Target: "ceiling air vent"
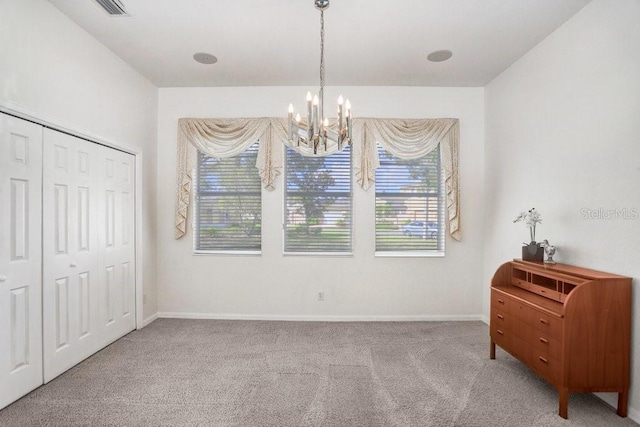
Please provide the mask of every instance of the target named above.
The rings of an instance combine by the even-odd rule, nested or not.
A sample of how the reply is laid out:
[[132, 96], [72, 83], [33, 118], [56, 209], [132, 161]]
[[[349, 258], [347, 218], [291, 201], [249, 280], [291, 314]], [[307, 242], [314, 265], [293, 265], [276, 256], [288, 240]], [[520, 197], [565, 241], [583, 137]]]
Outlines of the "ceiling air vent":
[[105, 11], [105, 12], [111, 16], [128, 16], [128, 14], [121, 2], [118, 0], [95, 0]]

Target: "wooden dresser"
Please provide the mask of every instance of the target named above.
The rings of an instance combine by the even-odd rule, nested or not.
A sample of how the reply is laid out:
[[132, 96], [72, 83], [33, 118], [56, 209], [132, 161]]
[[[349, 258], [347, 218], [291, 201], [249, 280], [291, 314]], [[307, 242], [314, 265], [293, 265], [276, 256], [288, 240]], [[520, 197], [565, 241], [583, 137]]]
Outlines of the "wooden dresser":
[[516, 260], [501, 265], [496, 272], [491, 282], [490, 347], [490, 357], [495, 360], [495, 348], [496, 344], [513, 355], [559, 390], [559, 416], [567, 418], [569, 392], [618, 392], [618, 415], [626, 417], [630, 374], [631, 299], [631, 278], [563, 264], [547, 265]]

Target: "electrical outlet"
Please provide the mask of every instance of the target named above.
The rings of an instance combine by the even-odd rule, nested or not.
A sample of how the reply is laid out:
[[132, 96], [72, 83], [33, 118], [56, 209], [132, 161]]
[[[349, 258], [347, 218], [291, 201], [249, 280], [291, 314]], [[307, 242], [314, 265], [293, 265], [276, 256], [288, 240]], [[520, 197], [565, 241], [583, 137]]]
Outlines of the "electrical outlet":
[[324, 301], [324, 292], [320, 291], [321, 292], [318, 292], [317, 296], [317, 300], [320, 301]]

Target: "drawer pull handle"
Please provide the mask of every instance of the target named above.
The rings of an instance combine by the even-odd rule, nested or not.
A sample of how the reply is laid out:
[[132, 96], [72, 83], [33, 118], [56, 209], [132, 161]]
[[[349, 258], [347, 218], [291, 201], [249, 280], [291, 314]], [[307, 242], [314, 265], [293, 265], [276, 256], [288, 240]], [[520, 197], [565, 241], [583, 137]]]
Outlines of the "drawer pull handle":
[[548, 364], [548, 360], [545, 358], [541, 356], [539, 356], [539, 360], [544, 363], [547, 364]]
[[500, 314], [498, 314], [497, 317], [498, 319], [502, 320], [505, 318]]
[[504, 300], [500, 299], [498, 299], [498, 303], [501, 304], [505, 305], [504, 304]]
[[539, 339], [541, 343], [548, 344], [548, 340], [542, 337], [539, 338]]
[[497, 333], [500, 335], [504, 335], [503, 331], [499, 330], [497, 330]]
[[545, 325], [549, 325], [549, 322], [546, 320], [541, 318], [540, 321], [541, 323]]

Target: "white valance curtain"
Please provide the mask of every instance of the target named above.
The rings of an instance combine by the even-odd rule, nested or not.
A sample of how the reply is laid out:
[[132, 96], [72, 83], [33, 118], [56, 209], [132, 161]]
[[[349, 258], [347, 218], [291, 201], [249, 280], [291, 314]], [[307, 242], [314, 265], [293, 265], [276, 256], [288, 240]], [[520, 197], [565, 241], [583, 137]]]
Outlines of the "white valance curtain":
[[447, 216], [449, 234], [456, 240], [461, 240], [459, 197], [459, 120], [447, 118], [435, 119], [389, 119], [365, 118], [358, 119], [354, 131], [353, 159], [356, 164], [355, 171], [357, 182], [364, 190], [368, 189], [375, 180], [375, 171], [380, 166], [376, 146], [377, 141], [386, 151], [399, 158], [409, 160], [419, 158], [440, 147], [441, 163], [444, 170]]
[[[177, 240], [186, 234], [188, 213], [193, 176], [196, 165], [198, 149], [211, 157], [226, 158], [234, 156], [244, 151], [259, 139], [260, 143], [256, 165], [265, 189], [273, 191], [276, 177], [280, 174], [282, 166], [282, 151], [276, 144], [286, 144], [304, 156], [313, 156], [313, 150], [303, 145], [297, 146], [289, 144], [286, 118], [199, 119], [195, 118], [183, 118], [178, 123], [177, 172], [175, 223], [175, 235]], [[459, 160], [459, 119], [393, 119], [361, 118], [354, 119], [352, 148], [355, 174], [358, 185], [367, 190], [375, 180], [375, 171], [379, 165], [376, 142], [393, 155], [403, 159], [413, 159], [421, 157], [439, 147], [444, 174], [449, 233], [455, 240], [460, 240], [460, 226], [458, 170]], [[317, 155], [330, 155], [338, 150], [337, 144], [330, 141], [326, 149]]]
[[275, 179], [280, 172], [281, 166], [280, 156], [273, 156], [274, 141], [286, 140], [285, 119], [273, 118], [204, 119], [183, 118], [178, 120], [177, 168], [177, 177], [175, 220], [175, 236], [177, 240], [186, 234], [188, 213], [193, 178], [192, 174], [196, 166], [198, 150], [212, 157], [223, 158], [232, 157], [244, 151], [260, 139], [260, 143], [256, 165], [264, 187], [268, 190], [273, 190]]

